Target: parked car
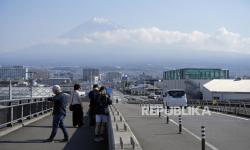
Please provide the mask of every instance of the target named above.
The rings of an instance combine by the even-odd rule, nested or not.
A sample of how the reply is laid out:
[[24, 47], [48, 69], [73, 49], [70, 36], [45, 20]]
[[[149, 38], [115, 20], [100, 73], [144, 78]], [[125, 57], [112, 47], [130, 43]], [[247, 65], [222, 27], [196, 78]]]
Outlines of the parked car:
[[148, 98], [157, 100], [161, 98], [161, 95], [156, 95], [155, 93], [151, 93], [148, 97]]
[[187, 99], [185, 91], [180, 89], [174, 89], [167, 91], [164, 95], [163, 99], [165, 106], [169, 107], [167, 108], [172, 107], [182, 107], [186, 108], [187, 106]]

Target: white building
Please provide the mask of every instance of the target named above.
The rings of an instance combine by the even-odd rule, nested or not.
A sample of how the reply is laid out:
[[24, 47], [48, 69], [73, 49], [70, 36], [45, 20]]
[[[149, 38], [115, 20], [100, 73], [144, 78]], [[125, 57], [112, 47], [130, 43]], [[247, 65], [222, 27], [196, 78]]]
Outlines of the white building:
[[4, 67], [0, 67], [0, 80], [27, 80], [29, 76], [28, 69], [27, 67], [21, 66], [2, 66]]
[[202, 91], [204, 100], [211, 100], [215, 99], [220, 100], [250, 100], [250, 80], [242, 80], [224, 79], [216, 79], [204, 84]]

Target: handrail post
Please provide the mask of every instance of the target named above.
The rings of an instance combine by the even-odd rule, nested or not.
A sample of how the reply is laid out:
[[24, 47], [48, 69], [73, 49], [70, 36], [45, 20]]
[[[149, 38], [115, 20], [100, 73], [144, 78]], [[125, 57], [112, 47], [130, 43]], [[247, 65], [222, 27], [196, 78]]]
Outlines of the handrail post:
[[9, 84], [9, 100], [12, 100], [13, 98], [12, 92], [13, 88], [12, 90], [12, 84], [10, 79]]
[[33, 89], [32, 84], [29, 89], [30, 89], [30, 97], [32, 100], [33, 96]]
[[127, 126], [124, 122], [124, 131], [127, 131]]
[[44, 114], [44, 101], [45, 100], [41, 99], [41, 114]]
[[21, 107], [21, 122], [23, 122], [24, 118], [24, 107], [22, 103], [22, 101], [20, 101]]
[[119, 131], [119, 127], [117, 123], [116, 124], [116, 130]]
[[32, 111], [31, 113], [32, 105], [32, 100], [30, 100], [32, 99], [28, 100], [30, 108], [29, 106], [29, 119], [33, 118], [32, 117], [31, 115]]
[[247, 111], [245, 101], [244, 103], [244, 111], [245, 115], [247, 115]]
[[13, 106], [12, 107], [12, 102], [9, 103], [10, 109], [10, 122], [9, 126], [12, 127], [13, 125], [13, 121], [14, 115], [13, 117], [14, 113]]
[[120, 137], [120, 144], [122, 150], [124, 148], [123, 143], [122, 137]]
[[130, 137], [130, 142], [131, 144], [133, 149], [135, 149], [135, 142], [133, 138], [134, 137]]

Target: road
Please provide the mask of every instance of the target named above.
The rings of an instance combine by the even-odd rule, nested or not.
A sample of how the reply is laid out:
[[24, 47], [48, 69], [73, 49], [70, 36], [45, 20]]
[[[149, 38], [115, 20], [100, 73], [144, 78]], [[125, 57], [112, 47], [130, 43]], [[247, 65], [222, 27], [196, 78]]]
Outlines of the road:
[[250, 133], [249, 126], [250, 128], [250, 123], [249, 119], [235, 116], [212, 112], [211, 116], [206, 115], [204, 116], [195, 116], [187, 115], [182, 117], [184, 129], [183, 134], [178, 134], [178, 126], [175, 124], [178, 123], [178, 116], [170, 116], [171, 121], [170, 124], [166, 124], [166, 120], [165, 117], [151, 116], [141, 116], [141, 108], [139, 105], [131, 104], [124, 104], [120, 103], [116, 106], [123, 114], [128, 123], [142, 146], [146, 150], [160, 150], [164, 149], [175, 150], [181, 150], [185, 149], [200, 150], [201, 148], [201, 143], [199, 139], [201, 134], [201, 127], [203, 124], [206, 128], [206, 139], [207, 143], [206, 148], [208, 150], [249, 150], [250, 146]]

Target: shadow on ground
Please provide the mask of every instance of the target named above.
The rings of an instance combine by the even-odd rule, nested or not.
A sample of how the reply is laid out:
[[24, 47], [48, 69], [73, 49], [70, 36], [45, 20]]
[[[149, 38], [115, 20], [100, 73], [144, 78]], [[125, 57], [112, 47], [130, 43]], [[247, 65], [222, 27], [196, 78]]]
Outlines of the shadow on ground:
[[[30, 128], [50, 128], [51, 130], [52, 126], [46, 126], [32, 125], [27, 125], [29, 126], [23, 126], [27, 128], [27, 127]], [[75, 128], [72, 126], [65, 126], [65, 128]], [[59, 130], [60, 130], [60, 129], [59, 128]]]
[[13, 140], [0, 141], [0, 143], [44, 143], [44, 139], [32, 139], [34, 140], [30, 140], [18, 141], [13, 141], [15, 140], [11, 141]]
[[[61, 142], [63, 135], [60, 129], [58, 131], [58, 135], [53, 143], [45, 142], [43, 140], [47, 139], [51, 132], [52, 116], [46, 117], [38, 121], [12, 132], [7, 135], [0, 137], [0, 150], [16, 150], [14, 149], [23, 150], [66, 150], [108, 150], [108, 144], [107, 137], [105, 141], [98, 143], [94, 142], [94, 128], [88, 127], [88, 117], [84, 116], [85, 124], [82, 128], [72, 128], [72, 113], [68, 111], [65, 121], [66, 127], [69, 133], [70, 137], [70, 141], [67, 143]], [[87, 111], [88, 109], [88, 103], [84, 103], [84, 110]]]
[[94, 127], [89, 127], [87, 124], [87, 118], [85, 118], [85, 126], [82, 127], [77, 129], [70, 139], [69, 143], [66, 144], [63, 150], [83, 150], [81, 149], [90, 150], [108, 150], [108, 146], [107, 133], [105, 140], [101, 142], [94, 142]]

